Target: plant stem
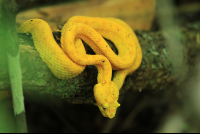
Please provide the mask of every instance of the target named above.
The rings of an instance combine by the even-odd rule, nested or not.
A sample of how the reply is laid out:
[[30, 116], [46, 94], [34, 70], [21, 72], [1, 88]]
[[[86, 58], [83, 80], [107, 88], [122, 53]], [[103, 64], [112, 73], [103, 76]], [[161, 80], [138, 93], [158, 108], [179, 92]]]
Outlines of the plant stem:
[[7, 56], [7, 58], [8, 66], [10, 79], [11, 87], [13, 102], [14, 112], [16, 119], [16, 123], [18, 128], [18, 132], [26, 133], [27, 131], [26, 121], [25, 114], [24, 101], [22, 85], [22, 79], [19, 55], [19, 43], [17, 34], [16, 23], [16, 18], [17, 6], [15, 0], [0, 0], [0, 21], [0, 26], [1, 30], [0, 35], [0, 46], [3, 54], [1, 55], [5, 56], [5, 61]]
[[12, 56], [9, 54], [7, 54], [8, 58], [9, 75], [10, 75], [11, 86], [13, 102], [14, 111], [16, 119], [16, 123], [18, 128], [18, 131], [23, 133], [27, 132], [26, 121], [25, 115], [24, 100], [23, 94], [22, 83], [21, 69], [19, 59], [19, 52], [17, 56]]

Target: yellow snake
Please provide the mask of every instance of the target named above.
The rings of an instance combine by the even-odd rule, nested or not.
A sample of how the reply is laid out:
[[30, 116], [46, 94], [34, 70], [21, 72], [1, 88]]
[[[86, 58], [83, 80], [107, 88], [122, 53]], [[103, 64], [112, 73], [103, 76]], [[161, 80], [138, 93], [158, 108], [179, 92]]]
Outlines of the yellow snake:
[[[18, 30], [19, 33], [30, 33], [32, 36], [36, 50], [39, 52], [40, 56], [50, 69], [54, 75], [60, 79], [69, 79], [74, 77], [81, 73], [85, 68], [86, 65], [95, 65], [98, 70], [98, 74], [97, 83], [94, 88], [94, 95], [98, 106], [102, 114], [106, 117], [112, 118], [115, 116], [116, 110], [120, 105], [117, 101], [119, 96], [119, 91], [123, 84], [125, 77], [129, 74], [135, 71], [139, 66], [141, 62], [142, 58], [142, 52], [137, 38], [131, 28], [124, 22], [118, 19], [114, 18], [100, 18], [96, 17], [74, 16], [68, 20], [61, 30], [61, 49], [57, 44], [53, 37], [51, 29], [47, 23], [43, 20], [39, 19], [34, 19], [28, 20], [22, 24]], [[97, 55], [91, 55], [87, 54], [81, 40], [85, 41], [93, 50]], [[118, 50], [118, 55], [115, 54], [104, 39], [104, 38], [108, 39], [115, 45]], [[112, 73], [112, 69], [117, 70], [113, 77], [113, 81], [111, 81]]]

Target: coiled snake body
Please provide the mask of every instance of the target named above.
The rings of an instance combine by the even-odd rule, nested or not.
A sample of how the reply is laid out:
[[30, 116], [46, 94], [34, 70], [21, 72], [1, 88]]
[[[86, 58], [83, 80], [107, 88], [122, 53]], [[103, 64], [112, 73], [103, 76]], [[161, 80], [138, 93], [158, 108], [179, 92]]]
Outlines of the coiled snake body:
[[[98, 74], [97, 83], [94, 88], [94, 95], [98, 106], [102, 114], [106, 117], [113, 118], [115, 115], [117, 107], [120, 105], [117, 101], [119, 96], [119, 91], [123, 84], [125, 77], [129, 74], [135, 71], [139, 66], [141, 62], [142, 58], [142, 54], [140, 46], [136, 36], [130, 27], [124, 22], [118, 19], [114, 18], [103, 18], [93, 17], [75, 16], [70, 18], [67, 22], [63, 27], [61, 33], [61, 49], [53, 38], [52, 32], [48, 24], [44, 21], [40, 19], [34, 19], [28, 20], [22, 24], [18, 30], [19, 33], [30, 33], [32, 36], [36, 50], [39, 52], [40, 56], [50, 69], [54, 75], [60, 79], [69, 79], [74, 77], [81, 73], [84, 70], [86, 65], [95, 65], [98, 70]], [[91, 55], [87, 54], [81, 40], [83, 40], [92, 48], [96, 55]], [[103, 37], [113, 42], [118, 50], [118, 55], [115, 54], [103, 38]], [[114, 76], [111, 82], [112, 73], [112, 69], [117, 70]]]

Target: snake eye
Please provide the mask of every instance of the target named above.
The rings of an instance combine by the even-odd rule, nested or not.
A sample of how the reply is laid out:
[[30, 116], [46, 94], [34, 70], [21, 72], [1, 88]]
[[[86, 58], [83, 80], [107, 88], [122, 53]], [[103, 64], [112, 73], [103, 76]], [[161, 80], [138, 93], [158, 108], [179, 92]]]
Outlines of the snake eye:
[[109, 109], [109, 105], [106, 103], [102, 106], [103, 110]]
[[103, 106], [103, 109], [106, 110], [106, 108], [107, 107]]

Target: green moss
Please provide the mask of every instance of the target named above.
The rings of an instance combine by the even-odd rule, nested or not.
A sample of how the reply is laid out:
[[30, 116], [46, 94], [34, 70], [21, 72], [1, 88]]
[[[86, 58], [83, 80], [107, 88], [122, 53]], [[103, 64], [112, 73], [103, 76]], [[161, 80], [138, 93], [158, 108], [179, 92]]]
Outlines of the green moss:
[[43, 78], [43, 76], [44, 74], [40, 72], [38, 72], [36, 73], [38, 78]]
[[65, 80], [58, 80], [55, 88], [54, 93], [55, 95], [61, 98], [70, 98], [70, 97], [75, 95], [76, 92], [78, 92], [78, 90], [77, 86], [79, 82], [78, 80], [71, 80], [74, 82], [70, 83], [72, 82]]
[[45, 85], [46, 83], [43, 79], [39, 79], [35, 81], [35, 84], [39, 86]]
[[[48, 87], [44, 90], [43, 90], [39, 93], [46, 94], [52, 94], [60, 98], [65, 98], [63, 99], [71, 98], [75, 98], [76, 93], [77, 94], [81, 96], [83, 96], [92, 90], [94, 89], [90, 86], [84, 86], [86, 84], [84, 80], [79, 77], [74, 77], [74, 78], [67, 80], [61, 80], [59, 79], [51, 80], [51, 83], [49, 83], [49, 87]], [[43, 80], [43, 75], [40, 73], [38, 73], [37, 76], [37, 78], [33, 81], [37, 83], [37, 85], [42, 85], [44, 81]], [[80, 84], [83, 85], [83, 87], [81, 86], [80, 85]], [[84, 88], [84, 90], [80, 90], [83, 88]], [[54, 85], [56, 86], [53, 86]]]
[[65, 85], [66, 81], [64, 80], [59, 80], [57, 83], [57, 85], [58, 87], [63, 86]]
[[43, 94], [54, 94], [52, 90], [52, 87], [46, 87], [45, 90], [41, 90], [40, 93]]
[[46, 90], [48, 92], [52, 92], [52, 87], [47, 87]]
[[[34, 79], [31, 81], [35, 82], [36, 85], [41, 86], [46, 84], [45, 79], [44, 81], [43, 76], [44, 74], [38, 71], [36, 74], [36, 77], [31, 78]], [[30, 76], [31, 76], [31, 75], [30, 74]]]

